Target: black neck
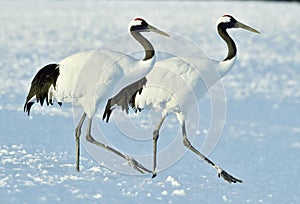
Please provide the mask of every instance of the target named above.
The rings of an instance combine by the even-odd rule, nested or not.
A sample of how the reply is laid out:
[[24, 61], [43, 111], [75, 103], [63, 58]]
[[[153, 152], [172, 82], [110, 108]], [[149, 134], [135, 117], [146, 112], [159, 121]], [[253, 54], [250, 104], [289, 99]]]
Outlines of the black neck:
[[151, 43], [145, 38], [139, 33], [141, 32], [135, 31], [131, 31], [131, 35], [142, 45], [145, 51], [145, 56], [143, 60], [144, 61], [151, 59], [154, 55], [155, 53], [154, 49]]
[[237, 50], [236, 46], [233, 40], [228, 34], [226, 30], [226, 28], [225, 28], [220, 24], [217, 29], [218, 29], [218, 32], [222, 39], [226, 42], [228, 49], [228, 54], [227, 56], [223, 61], [229, 60], [236, 56]]

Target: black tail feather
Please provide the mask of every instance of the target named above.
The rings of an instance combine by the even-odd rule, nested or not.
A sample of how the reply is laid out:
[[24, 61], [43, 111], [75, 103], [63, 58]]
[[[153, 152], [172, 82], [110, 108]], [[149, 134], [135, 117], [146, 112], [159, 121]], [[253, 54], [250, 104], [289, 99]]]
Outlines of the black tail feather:
[[34, 102], [29, 100], [31, 100], [34, 96], [36, 98], [36, 102], [43, 106], [45, 99], [48, 106], [49, 104], [53, 105], [52, 98], [49, 99], [48, 95], [49, 89], [51, 85], [56, 86], [56, 82], [59, 75], [59, 65], [57, 64], [49, 64], [44, 67], [38, 71], [31, 83], [30, 91], [29, 91], [24, 107], [24, 112], [28, 113], [28, 115], [30, 114], [30, 110]]
[[[103, 118], [101, 119], [106, 121], [106, 123], [108, 123], [110, 116], [113, 110], [111, 103], [112, 99], [111, 97], [107, 102], [104, 113], [102, 117]], [[106, 117], [106, 120], [105, 119]]]
[[102, 119], [103, 120], [107, 119], [106, 120], [107, 123], [114, 108], [113, 107], [114, 105], [121, 106], [122, 111], [125, 111], [128, 115], [129, 110], [129, 106], [134, 109], [135, 112], [140, 111], [141, 111], [141, 109], [135, 106], [135, 98], [137, 93], [141, 93], [144, 85], [146, 84], [147, 80], [144, 76], [143, 78], [129, 85], [124, 88], [116, 95], [108, 100], [105, 109]]
[[30, 111], [31, 107], [34, 103], [35, 102], [28, 102], [24, 107], [24, 113], [25, 111], [28, 115], [29, 116], [30, 115]]

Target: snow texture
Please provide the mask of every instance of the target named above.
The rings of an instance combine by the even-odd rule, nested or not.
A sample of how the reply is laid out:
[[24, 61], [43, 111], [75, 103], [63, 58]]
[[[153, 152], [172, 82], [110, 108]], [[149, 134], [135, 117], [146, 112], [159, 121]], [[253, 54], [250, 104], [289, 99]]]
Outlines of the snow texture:
[[[0, 199], [2, 204], [15, 203], [183, 203], [265, 203], [279, 204], [283, 203], [296, 204], [300, 199], [299, 165], [300, 147], [300, 40], [299, 3], [251, 2], [213, 2], [193, 1], [189, 2], [169, 1], [164, 2], [128, 1], [36, 1], [32, 2], [10, 1], [0, 1], [0, 119]], [[242, 184], [229, 184], [217, 177], [217, 173], [204, 162], [189, 151], [170, 168], [160, 171], [154, 180], [149, 174], [140, 176], [124, 175], [104, 167], [97, 162], [82, 148], [80, 173], [75, 172], [75, 139], [71, 105], [47, 107], [34, 106], [30, 118], [23, 111], [23, 104], [32, 79], [37, 70], [48, 63], [57, 62], [73, 53], [90, 49], [96, 49], [113, 37], [127, 32], [127, 23], [136, 17], [141, 17], [165, 31], [180, 34], [199, 44], [209, 57], [221, 60], [226, 54], [226, 47], [215, 31], [215, 21], [224, 14], [231, 14], [237, 19], [259, 30], [261, 34], [257, 35], [241, 30], [229, 31], [238, 46], [238, 60], [234, 68], [223, 80], [227, 97], [227, 118], [221, 139], [213, 152], [209, 157], [229, 172], [243, 180]], [[200, 147], [207, 132], [209, 121], [209, 100], [207, 95], [200, 103], [201, 111], [201, 122], [198, 139], [193, 142], [196, 147]], [[140, 150], [133, 143], [121, 144], [130, 154]], [[177, 134], [178, 128], [176, 121], [171, 119], [166, 123], [173, 134]], [[159, 140], [159, 150], [168, 142], [168, 135], [162, 134]], [[145, 151], [151, 153], [152, 139], [146, 141]], [[107, 128], [111, 135], [119, 135], [108, 123]], [[139, 120], [143, 126], [149, 126], [146, 119]], [[109, 141], [118, 147], [119, 142]], [[128, 117], [139, 118], [136, 114]], [[151, 161], [146, 165], [151, 166]]]

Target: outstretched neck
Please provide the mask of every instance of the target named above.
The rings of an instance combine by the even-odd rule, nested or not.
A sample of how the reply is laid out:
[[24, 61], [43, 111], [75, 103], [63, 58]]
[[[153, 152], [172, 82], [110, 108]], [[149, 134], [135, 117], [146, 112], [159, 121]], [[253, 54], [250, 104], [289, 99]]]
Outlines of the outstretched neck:
[[228, 52], [227, 56], [224, 60], [219, 62], [218, 71], [221, 77], [225, 76], [233, 67], [234, 63], [235, 65], [236, 59], [237, 49], [235, 44], [233, 40], [228, 34], [225, 28], [220, 25], [218, 27], [218, 32], [221, 37], [226, 43], [228, 48]]
[[130, 31], [131, 34], [134, 38], [135, 39], [143, 46], [145, 52], [145, 56], [143, 60], [144, 61], [151, 59], [154, 57], [155, 53], [154, 49], [151, 43], [144, 37], [139, 33], [141, 32], [134, 31]]
[[232, 59], [236, 56], [237, 50], [236, 46], [233, 40], [228, 34], [226, 30], [227, 29], [220, 25], [218, 27], [218, 32], [220, 36], [226, 43], [228, 48], [228, 52], [227, 56], [223, 61], [231, 60]]

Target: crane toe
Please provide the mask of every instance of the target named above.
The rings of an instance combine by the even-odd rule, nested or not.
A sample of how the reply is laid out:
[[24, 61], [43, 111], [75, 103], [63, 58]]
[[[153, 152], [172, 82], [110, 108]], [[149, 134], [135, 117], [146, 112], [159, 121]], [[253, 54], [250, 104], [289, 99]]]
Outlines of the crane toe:
[[242, 183], [243, 181], [234, 177], [225, 171], [223, 169], [219, 174], [218, 172], [218, 177], [221, 177], [226, 181], [230, 183]]

